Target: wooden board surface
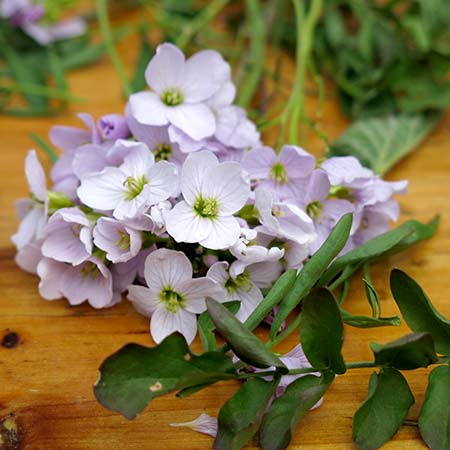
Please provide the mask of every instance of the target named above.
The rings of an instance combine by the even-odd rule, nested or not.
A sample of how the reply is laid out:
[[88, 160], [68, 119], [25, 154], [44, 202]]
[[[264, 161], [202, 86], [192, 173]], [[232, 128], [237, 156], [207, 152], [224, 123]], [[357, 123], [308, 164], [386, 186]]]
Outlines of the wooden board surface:
[[[28, 195], [22, 166], [27, 150], [33, 146], [27, 134], [34, 131], [45, 137], [53, 123], [77, 125], [76, 111], [88, 111], [97, 117], [103, 114], [123, 111], [117, 77], [106, 58], [95, 66], [74, 72], [69, 77], [71, 91], [88, 99], [85, 105], [74, 105], [58, 118], [18, 119], [0, 117], [0, 342], [7, 333], [17, 332], [18, 344], [9, 348], [0, 345], [0, 422], [0, 435], [3, 439], [0, 449], [55, 450], [135, 450], [155, 449], [174, 450], [211, 448], [212, 438], [187, 430], [169, 427], [170, 423], [191, 420], [203, 412], [216, 415], [220, 406], [237, 388], [231, 383], [216, 385], [184, 400], [170, 396], [155, 400], [149, 408], [135, 420], [130, 422], [98, 405], [93, 397], [92, 386], [97, 378], [97, 368], [105, 357], [130, 341], [151, 345], [148, 320], [138, 315], [126, 301], [110, 309], [98, 311], [85, 306], [70, 307], [64, 300], [48, 302], [39, 297], [36, 277], [21, 271], [14, 263], [14, 249], [9, 239], [17, 227], [13, 206], [14, 199]], [[391, 180], [410, 179], [409, 194], [400, 200], [402, 211], [401, 221], [412, 218], [426, 221], [439, 211], [442, 221], [436, 237], [374, 267], [373, 280], [381, 296], [384, 314], [388, 316], [398, 313], [388, 290], [388, 274], [394, 266], [406, 271], [420, 282], [442, 313], [450, 317], [450, 207], [450, 115], [446, 115], [438, 129], [422, 145], [418, 151], [406, 159], [388, 175]], [[295, 435], [290, 449], [330, 450], [354, 449], [351, 439], [351, 418], [367, 391], [367, 384], [371, 369], [358, 369], [339, 377], [326, 395], [324, 404], [305, 418]], [[407, 326], [366, 330], [347, 328], [344, 347], [346, 361], [370, 360], [369, 341], [386, 342], [407, 332]], [[332, 140], [345, 126], [345, 122], [331, 97], [326, 102], [319, 125]], [[426, 447], [420, 440], [416, 426], [403, 426], [392, 442], [386, 444], [385, 449], [421, 449]], [[406, 375], [417, 400], [407, 418], [417, 420], [426, 385], [428, 370], [418, 370]], [[360, 283], [354, 283], [346, 308], [355, 313], [368, 314], [368, 308]], [[132, 40], [120, 46], [130, 67], [137, 49], [136, 41]], [[318, 138], [311, 137], [306, 148], [318, 155], [324, 150]], [[292, 63], [288, 61], [283, 70], [288, 79], [292, 73]], [[291, 340], [282, 344], [280, 350], [287, 350], [295, 343]], [[12, 437], [17, 439], [12, 446], [5, 441]], [[193, 350], [201, 350], [197, 341]]]

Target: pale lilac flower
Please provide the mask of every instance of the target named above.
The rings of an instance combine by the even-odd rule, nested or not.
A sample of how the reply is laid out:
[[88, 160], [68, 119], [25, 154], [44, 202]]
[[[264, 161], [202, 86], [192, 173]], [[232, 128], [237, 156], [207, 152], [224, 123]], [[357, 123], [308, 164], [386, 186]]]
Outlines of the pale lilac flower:
[[389, 230], [391, 221], [397, 221], [399, 216], [399, 207], [398, 202], [393, 199], [388, 200], [383, 202], [379, 202], [374, 205], [366, 206], [355, 213], [357, 217], [358, 226], [352, 234], [348, 243], [349, 245], [343, 250], [347, 251], [364, 243], [371, 239], [388, 231]]
[[99, 144], [102, 142], [100, 134], [91, 115], [87, 113], [76, 114], [88, 129], [69, 126], [63, 126], [59, 125], [53, 126], [50, 130], [49, 137], [52, 144], [64, 151], [73, 150], [82, 145], [90, 143]]
[[174, 208], [168, 213], [166, 224], [168, 233], [178, 242], [199, 243], [206, 248], [215, 249], [227, 248], [235, 242], [239, 236], [240, 230], [239, 222], [232, 216], [245, 205], [250, 193], [250, 186], [241, 167], [238, 163], [231, 162], [219, 163], [216, 157], [210, 152], [203, 151], [189, 155], [183, 166], [181, 181], [181, 189], [184, 200], [176, 204]]
[[100, 145], [102, 140], [93, 118], [90, 114], [84, 113], [79, 113], [78, 116], [82, 122], [86, 125], [87, 129], [68, 126], [53, 126], [50, 131], [49, 136], [51, 143], [65, 152], [59, 158], [53, 166], [50, 175], [54, 185], [53, 190], [64, 193], [72, 200], [76, 200], [76, 190], [79, 183], [79, 179], [75, 174], [73, 168], [73, 161], [77, 147], [90, 143]]
[[158, 46], [156, 54], [150, 62], [145, 72], [146, 80], [153, 92], [141, 92], [131, 95], [129, 101], [131, 114], [139, 122], [146, 125], [161, 126], [171, 123], [194, 139], [199, 140], [212, 135], [216, 128], [216, 122], [213, 112], [204, 102], [211, 97], [230, 79], [230, 68], [219, 53], [211, 50], [200, 51], [186, 61], [182, 52], [174, 45], [166, 43]]
[[66, 19], [56, 23], [48, 23], [43, 20], [46, 11], [42, 5], [35, 4], [30, 0], [2, 0], [0, 3], [0, 16], [8, 18], [12, 26], [19, 27], [37, 42], [41, 45], [47, 45], [55, 41], [79, 36], [85, 33], [86, 29], [86, 23], [80, 18]]
[[109, 140], [124, 139], [128, 138], [130, 134], [125, 117], [119, 114], [110, 114], [102, 116], [98, 121], [97, 125], [103, 138]]
[[220, 294], [216, 294], [214, 298], [222, 302], [235, 301], [240, 301], [240, 307], [235, 316], [243, 323], [256, 308], [262, 300], [263, 296], [260, 288], [266, 288], [271, 287], [272, 283], [280, 276], [282, 269], [280, 262], [266, 262], [253, 264], [246, 267], [245, 271], [234, 277], [230, 275], [230, 265], [226, 262], [222, 261], [216, 263], [211, 266], [207, 273], [207, 277], [211, 279], [218, 284], [221, 288]]
[[234, 278], [244, 272], [247, 266], [261, 262], [272, 262], [280, 260], [284, 255], [284, 250], [275, 246], [269, 248], [261, 244], [260, 246], [257, 238], [258, 234], [256, 230], [247, 228], [241, 228], [241, 233], [239, 238], [229, 249], [230, 253], [238, 259], [232, 263], [230, 267], [230, 275]]
[[15, 261], [18, 266], [23, 270], [33, 274], [37, 274], [37, 267], [39, 263], [43, 256], [42, 255], [41, 248], [43, 240], [39, 239], [40, 240], [34, 240], [26, 244], [20, 248], [15, 256]]
[[276, 236], [281, 239], [287, 239], [304, 246], [309, 246], [317, 237], [312, 219], [303, 211], [295, 205], [287, 202], [275, 202], [271, 192], [261, 189], [257, 189], [255, 193], [255, 205], [259, 213], [261, 225], [256, 228], [260, 232]]
[[25, 172], [31, 196], [31, 199], [20, 199], [16, 201], [16, 205], [17, 214], [21, 221], [18, 230], [11, 238], [12, 241], [19, 250], [26, 245], [42, 237], [45, 226], [47, 222], [47, 216], [48, 202], [45, 173], [37, 157], [35, 150], [29, 151], [25, 160]]
[[175, 163], [180, 169], [186, 157], [186, 155], [181, 152], [178, 144], [170, 138], [169, 133], [170, 126], [154, 126], [141, 124], [137, 120], [133, 118], [129, 112], [129, 107], [127, 107], [126, 114], [127, 122], [133, 136], [139, 141], [145, 143], [154, 155], [156, 161], [165, 160]]
[[148, 148], [143, 143], [129, 140], [119, 139], [113, 143], [103, 144], [87, 144], [79, 147], [74, 151], [72, 163], [73, 173], [80, 179], [85, 177], [90, 174], [100, 172], [106, 167], [117, 167], [123, 164], [126, 157], [136, 149], [141, 149], [142, 152], [148, 152]]
[[92, 254], [93, 245], [92, 242], [92, 225], [86, 214], [77, 207], [59, 209], [50, 218], [46, 227], [45, 232], [46, 236], [42, 246], [42, 253], [45, 257], [72, 264], [73, 265], [78, 265], [90, 258]]
[[53, 24], [47, 24], [43, 22], [37, 23], [36, 22], [24, 24], [22, 27], [23, 31], [26, 33], [41, 45], [46, 46], [54, 42], [77, 37], [82, 35], [86, 32], [87, 28], [86, 22], [81, 17], [75, 17], [73, 18], [65, 19]]
[[39, 289], [41, 296], [48, 300], [53, 300], [66, 297], [71, 305], [77, 305], [87, 301], [95, 308], [102, 308], [111, 306], [118, 302], [119, 296], [113, 293], [112, 284], [112, 277], [110, 272], [106, 266], [97, 258], [92, 255], [88, 260], [77, 266], [68, 265], [58, 261], [47, 258], [43, 258], [39, 263], [37, 268], [37, 272], [40, 278]]
[[258, 240], [261, 245], [270, 248], [274, 246], [284, 251], [284, 257], [280, 260], [287, 269], [294, 269], [298, 270], [302, 268], [306, 259], [307, 259], [310, 254], [309, 246], [301, 245], [294, 241], [285, 239], [281, 240], [276, 233], [268, 234], [269, 232], [266, 228], [265, 232], [258, 231]]
[[129, 154], [122, 165], [118, 168], [114, 167], [106, 167], [102, 172], [91, 174], [83, 178], [77, 192], [81, 201], [88, 206], [103, 211], [113, 211], [114, 217], [120, 220], [125, 219], [130, 219], [143, 212], [151, 206], [167, 199], [173, 194], [177, 186], [177, 171], [176, 166], [165, 161], [155, 163], [153, 155], [149, 150], [141, 146]]
[[153, 225], [151, 230], [155, 235], [160, 236], [166, 232], [166, 226], [167, 216], [172, 207], [171, 203], [168, 201], [163, 201], [151, 207], [150, 210], [149, 215], [152, 221]]
[[218, 424], [218, 420], [215, 418], [204, 413], [203, 412], [200, 416], [193, 420], [188, 422], [178, 423], [171, 423], [170, 426], [175, 427], [184, 427], [192, 429], [194, 431], [209, 435], [213, 437], [217, 436]]
[[297, 201], [313, 221], [317, 232], [317, 238], [312, 245], [310, 249], [312, 253], [319, 249], [339, 220], [343, 215], [354, 212], [354, 207], [352, 203], [345, 199], [333, 198], [329, 198], [329, 195], [331, 186], [326, 172], [321, 169], [318, 169], [313, 171], [309, 179], [302, 196]]
[[94, 243], [97, 247], [106, 252], [106, 258], [114, 263], [124, 262], [128, 261], [137, 255], [142, 246], [142, 232], [134, 228], [125, 222], [122, 222], [112, 218], [100, 217], [97, 222], [93, 232], [94, 239]]
[[407, 186], [407, 181], [391, 182], [383, 180], [372, 171], [370, 169], [364, 168], [356, 158], [350, 156], [348, 157], [335, 157], [327, 159], [321, 164], [321, 168], [326, 172], [333, 187], [331, 192], [335, 197], [348, 199], [355, 203], [362, 205], [373, 205], [379, 202], [387, 201], [392, 195], [405, 193]]
[[308, 176], [310, 175], [315, 166], [315, 158], [310, 154], [299, 147], [291, 145], [284, 145], [278, 155], [269, 147], [262, 147], [256, 148], [248, 152], [244, 157], [242, 161], [243, 167], [249, 172], [251, 179], [256, 181], [258, 188], [268, 190], [274, 193], [277, 200], [296, 199], [301, 193]]
[[192, 265], [184, 253], [165, 249], [160, 249], [151, 253], [146, 259], [144, 276], [148, 287], [133, 285], [129, 286], [128, 296], [139, 313], [151, 318], [151, 334], [155, 342], [159, 343], [166, 337], [174, 332], [180, 332], [189, 344], [194, 340], [197, 330], [197, 322], [196, 315], [206, 310], [205, 299], [209, 296], [214, 297], [218, 290], [216, 285], [210, 278], [192, 278]]

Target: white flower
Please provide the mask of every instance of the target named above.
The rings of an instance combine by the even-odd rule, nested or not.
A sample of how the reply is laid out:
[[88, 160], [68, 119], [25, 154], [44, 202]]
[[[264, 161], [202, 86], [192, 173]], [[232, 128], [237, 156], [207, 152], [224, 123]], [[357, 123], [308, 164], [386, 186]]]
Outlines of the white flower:
[[218, 291], [216, 284], [210, 278], [192, 278], [192, 265], [184, 253], [166, 249], [160, 249], [151, 253], [146, 259], [144, 274], [148, 287], [133, 285], [128, 287], [128, 296], [139, 313], [151, 318], [151, 335], [157, 344], [169, 335], [175, 332], [181, 333], [188, 343], [192, 343], [197, 331], [197, 322], [196, 315], [206, 310], [205, 300], [207, 296], [215, 297]]
[[80, 199], [84, 204], [92, 208], [103, 211], [113, 211], [113, 216], [119, 220], [130, 219], [143, 212], [149, 207], [167, 199], [173, 194], [177, 187], [177, 169], [174, 164], [163, 161], [155, 163], [153, 153], [143, 144], [128, 155], [120, 167], [106, 167], [102, 172], [90, 174], [83, 178], [77, 191]]
[[246, 267], [255, 263], [270, 261], [279, 261], [284, 255], [284, 250], [275, 246], [270, 248], [260, 245], [257, 239], [258, 232], [255, 229], [241, 228], [241, 234], [239, 238], [229, 249], [230, 253], [238, 259], [233, 262], [230, 268], [230, 275], [234, 278], [243, 273]]
[[233, 215], [245, 205], [250, 193], [250, 186], [240, 165], [234, 162], [219, 163], [217, 159], [211, 152], [202, 151], [197, 153], [190, 154], [183, 166], [181, 181], [181, 189], [184, 199], [176, 205], [167, 215], [166, 227], [169, 234], [178, 242], [199, 243], [209, 249], [223, 249], [229, 247], [239, 238], [240, 228], [238, 221]]
[[312, 219], [303, 211], [295, 205], [285, 202], [274, 202], [271, 192], [260, 189], [255, 190], [255, 205], [258, 210], [262, 227], [258, 227], [258, 231], [279, 237], [279, 238], [291, 240], [301, 245], [309, 245], [315, 240], [317, 236]]
[[231, 270], [228, 263], [223, 261], [215, 263], [211, 266], [207, 273], [207, 277], [213, 280], [222, 288], [220, 294], [215, 296], [215, 299], [224, 302], [240, 300], [241, 304], [236, 316], [243, 323], [256, 308], [263, 298], [260, 288], [269, 288], [272, 284], [280, 275], [282, 270], [282, 266], [278, 261], [274, 262], [266, 262], [253, 264], [246, 267], [245, 271], [233, 278], [230, 274]]
[[149, 63], [145, 73], [146, 81], [154, 92], [141, 92], [131, 95], [129, 102], [131, 115], [139, 122], [146, 125], [161, 126], [171, 123], [194, 139], [199, 140], [212, 135], [216, 128], [216, 120], [210, 107], [204, 103], [208, 99], [218, 92], [221, 87], [230, 79], [230, 68], [219, 53], [211, 50], [200, 51], [187, 60], [182, 52], [174, 45], [166, 43], [158, 46], [156, 54]]

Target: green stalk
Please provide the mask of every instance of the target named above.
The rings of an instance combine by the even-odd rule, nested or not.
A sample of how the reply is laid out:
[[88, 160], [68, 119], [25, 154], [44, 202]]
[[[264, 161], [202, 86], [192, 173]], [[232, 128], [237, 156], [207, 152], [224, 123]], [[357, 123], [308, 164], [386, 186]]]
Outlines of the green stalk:
[[[359, 362], [351, 362], [346, 364], [346, 369], [349, 370], [363, 368], [373, 368], [378, 367], [374, 362], [370, 361], [363, 361]], [[273, 370], [269, 370], [265, 371], [250, 373], [245, 373], [238, 376], [239, 379], [246, 379], [256, 377], [265, 377], [274, 375], [280, 372]], [[314, 373], [323, 371], [323, 369], [314, 368], [306, 368], [292, 369], [287, 372], [286, 376], [290, 375], [294, 375]]]
[[132, 90], [125, 72], [125, 70], [114, 44], [114, 40], [110, 25], [108, 14], [108, 0], [97, 0], [96, 3], [97, 14], [100, 28], [105, 44], [108, 53], [118, 75], [121, 81], [123, 91], [127, 97], [132, 94]]
[[204, 8], [202, 10], [196, 17], [183, 27], [181, 34], [175, 43], [179, 48], [184, 49], [188, 45], [195, 35], [220, 13], [221, 10], [228, 4], [230, 0], [214, 0]]
[[45, 97], [55, 99], [80, 103], [84, 103], [86, 100], [85, 98], [70, 94], [60, 89], [54, 88], [49, 87], [31, 83], [16, 83], [15, 85], [9, 86], [1, 86], [0, 90], [5, 92], [26, 94], [29, 95]]
[[285, 339], [291, 334], [299, 327], [300, 323], [300, 315], [298, 315], [286, 328], [277, 335], [270, 339], [265, 343], [266, 347], [271, 348], [277, 345]]
[[237, 103], [244, 108], [247, 108], [253, 96], [257, 89], [264, 70], [265, 46], [266, 31], [264, 22], [263, 9], [258, 0], [246, 0], [246, 11], [249, 18], [249, 23], [251, 30], [250, 59], [249, 63], [251, 68], [248, 74], [240, 88], [240, 93]]
[[312, 0], [311, 7], [307, 15], [305, 17], [305, 5], [303, 0], [292, 0], [294, 6], [296, 21], [297, 48], [296, 49], [296, 71], [294, 83], [294, 87], [286, 107], [281, 116], [280, 134], [278, 141], [278, 147], [281, 146], [285, 138], [286, 127], [289, 121], [290, 126], [289, 133], [289, 140], [292, 145], [298, 143], [298, 123], [305, 120], [305, 87], [306, 71], [309, 64], [314, 29], [320, 16], [323, 6], [323, 0]]

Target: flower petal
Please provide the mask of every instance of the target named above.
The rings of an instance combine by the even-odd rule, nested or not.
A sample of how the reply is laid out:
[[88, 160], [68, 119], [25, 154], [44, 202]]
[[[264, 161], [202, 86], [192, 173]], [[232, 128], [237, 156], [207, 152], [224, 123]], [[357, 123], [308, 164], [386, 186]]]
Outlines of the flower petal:
[[128, 293], [127, 298], [132, 302], [134, 307], [138, 313], [146, 317], [151, 317], [151, 316], [157, 307], [159, 303], [155, 298], [151, 290], [143, 286], [135, 285], [131, 285], [127, 287]]
[[[215, 117], [210, 108], [203, 103], [193, 104], [184, 103], [177, 106], [167, 107], [166, 114], [169, 121], [175, 126], [180, 129], [193, 139], [200, 140], [213, 135], [216, 129], [216, 122]], [[134, 115], [140, 122], [145, 123], [136, 116]], [[163, 125], [164, 123], [159, 124], [153, 124], [156, 125]]]
[[245, 204], [250, 194], [250, 184], [240, 164], [235, 162], [224, 162], [209, 170], [207, 175], [204, 180], [202, 189], [202, 193], [205, 198], [211, 197], [218, 200], [219, 204], [219, 215], [230, 215], [240, 210]]
[[25, 160], [25, 170], [26, 176], [31, 193], [39, 200], [43, 202], [47, 199], [46, 177], [44, 171], [37, 157], [35, 150], [29, 151]]
[[194, 204], [198, 196], [202, 191], [203, 182], [209, 170], [219, 164], [215, 155], [208, 151], [201, 151], [189, 155], [185, 161], [182, 168], [181, 190], [184, 198], [190, 205]]
[[182, 52], [175, 45], [168, 43], [163, 43], [157, 47], [156, 53], [151, 60], [148, 65], [145, 72], [145, 78], [149, 86], [159, 95], [169, 88], [175, 88], [179, 87], [183, 78], [185, 69], [185, 58]]
[[254, 149], [246, 153], [242, 161], [242, 165], [245, 170], [249, 173], [252, 179], [259, 179], [267, 177], [272, 167], [276, 162], [277, 159], [274, 151], [271, 147], [263, 146]]
[[103, 211], [113, 210], [124, 197], [124, 189], [123, 182], [127, 176], [118, 168], [108, 167], [98, 174], [92, 174], [87, 176], [82, 179], [80, 187], [77, 188], [77, 193], [81, 201], [88, 206]]
[[197, 330], [197, 322], [195, 314], [193, 314], [182, 309], [179, 309], [176, 313], [172, 313], [163, 307], [158, 307], [154, 312], [151, 319], [151, 333], [152, 337], [157, 344], [161, 342], [166, 337], [175, 332], [181, 333], [185, 338], [189, 345], [194, 340]]
[[168, 108], [164, 105], [156, 94], [152, 92], [140, 92], [131, 95], [129, 99], [130, 113], [134, 119], [138, 121], [139, 123], [147, 125], [160, 126], [168, 124], [167, 113]]
[[231, 74], [230, 67], [219, 53], [213, 50], [203, 50], [193, 55], [186, 61], [182, 87], [182, 91], [185, 97], [186, 102], [196, 103], [206, 100], [216, 93], [230, 78]]
[[192, 267], [191, 263], [187, 257], [183, 252], [161, 248], [151, 253], [146, 259], [144, 272], [146, 283], [151, 291], [159, 295], [163, 289], [170, 287], [176, 291], [180, 291], [183, 283], [187, 280], [191, 280], [192, 276]]
[[212, 220], [201, 218], [195, 212], [192, 207], [188, 205], [185, 201], [181, 201], [167, 214], [166, 223], [167, 232], [178, 242], [183, 242], [192, 243], [199, 242], [206, 238], [210, 233], [212, 228]]
[[233, 216], [221, 216], [212, 221], [208, 221], [211, 223], [211, 228], [208, 234], [204, 239], [199, 241], [204, 247], [215, 250], [222, 249], [226, 249], [235, 243], [240, 234], [240, 227], [238, 221]]

